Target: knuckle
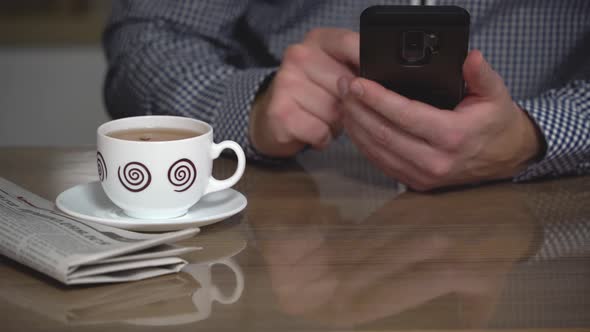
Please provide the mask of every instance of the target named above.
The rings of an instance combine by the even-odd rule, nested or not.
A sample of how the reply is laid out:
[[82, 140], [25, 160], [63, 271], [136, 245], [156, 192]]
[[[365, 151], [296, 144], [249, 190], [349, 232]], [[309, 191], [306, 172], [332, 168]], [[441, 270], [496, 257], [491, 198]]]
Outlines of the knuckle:
[[289, 134], [285, 132], [282, 132], [276, 135], [275, 139], [278, 144], [285, 145], [291, 143], [293, 140], [292, 136]]
[[342, 121], [343, 115], [339, 110], [339, 106], [337, 101], [332, 100], [328, 102], [331, 104], [325, 109], [325, 114], [326, 120], [328, 125], [333, 126], [336, 128], [338, 128], [342, 127]]
[[285, 125], [289, 125], [290, 123], [290, 112], [289, 108], [285, 107], [279, 107], [275, 109], [275, 116], [277, 120]]
[[398, 110], [398, 122], [402, 128], [400, 129], [408, 130], [414, 128], [415, 124], [413, 118], [414, 118], [412, 113], [416, 107], [415, 106], [414, 101], [406, 101], [408, 102], [404, 104], [406, 105], [401, 105]]
[[290, 143], [291, 143], [292, 139], [291, 140], [290, 136], [284, 135], [277, 135], [276, 140], [277, 143], [281, 145], [286, 145]]
[[293, 44], [286, 49], [284, 55], [284, 62], [287, 63], [299, 64], [303, 63], [308, 60], [311, 54], [311, 50], [303, 44]]
[[266, 135], [273, 137], [276, 142], [280, 144], [287, 144], [293, 141], [292, 135], [292, 131], [290, 123], [289, 115], [289, 111], [283, 111], [287, 108], [279, 108], [274, 113], [273, 126], [274, 130], [272, 130]]
[[290, 70], [280, 70], [275, 78], [273, 83], [276, 85], [279, 90], [288, 91], [289, 91], [289, 89], [298, 85], [298, 75], [292, 71]]
[[269, 118], [275, 123], [279, 126], [287, 128], [290, 124], [291, 120], [290, 119], [293, 112], [298, 111], [294, 107], [290, 107], [282, 100], [275, 100], [275, 102], [270, 105], [269, 110]]
[[320, 147], [325, 147], [326, 143], [330, 141], [330, 137], [331, 135], [329, 130], [318, 132], [316, 137], [314, 137], [314, 142], [310, 143], [313, 145]]
[[389, 146], [391, 142], [391, 133], [390, 128], [383, 124], [379, 124], [381, 125], [376, 126], [371, 132], [374, 139], [377, 143], [383, 146]]
[[341, 34], [339, 38], [342, 45], [346, 45], [348, 47], [358, 47], [359, 43], [359, 38], [358, 34], [350, 31], [346, 31]]
[[290, 127], [286, 125], [284, 128], [286, 129], [284, 130], [278, 131], [275, 137], [276, 142], [282, 145], [290, 144], [293, 140], [293, 136], [291, 132]]
[[363, 151], [367, 158], [374, 163], [374, 164], [383, 169], [384, 172], [390, 175], [394, 174], [393, 173], [391, 167], [388, 166], [384, 161], [384, 160], [383, 156], [370, 146], [368, 145], [363, 147]]
[[452, 168], [452, 161], [448, 158], [445, 157], [443, 158], [434, 159], [428, 166], [427, 170], [432, 177], [432, 180], [438, 182], [441, 180], [445, 179], [450, 175]]
[[446, 133], [443, 139], [444, 144], [446, 149], [452, 151], [456, 151], [461, 149], [465, 144], [467, 140], [467, 135], [465, 131], [460, 129], [453, 129]]

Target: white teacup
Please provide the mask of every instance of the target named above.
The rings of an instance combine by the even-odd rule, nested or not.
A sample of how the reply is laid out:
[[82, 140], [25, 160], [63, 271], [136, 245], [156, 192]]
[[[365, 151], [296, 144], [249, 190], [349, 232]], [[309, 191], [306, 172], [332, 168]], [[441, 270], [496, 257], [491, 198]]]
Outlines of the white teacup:
[[[232, 187], [241, 177], [245, 169], [245, 156], [241, 147], [233, 141], [224, 141], [218, 144], [213, 142], [213, 131], [211, 126], [204, 122], [190, 118], [174, 116], [139, 116], [110, 121], [97, 128], [97, 162], [99, 178], [106, 195], [130, 217], [145, 219], [159, 219], [180, 217], [204, 195]], [[232, 149], [237, 156], [238, 162], [236, 172], [226, 180], [217, 180], [211, 176], [213, 162], [224, 149]], [[147, 132], [151, 130], [155, 132], [162, 128], [171, 129], [164, 133], [174, 135], [178, 132], [180, 139], [165, 140], [165, 134], [161, 139]], [[132, 140], [133, 132], [143, 131], [141, 139]], [[192, 131], [194, 135], [185, 135], [187, 131]]]

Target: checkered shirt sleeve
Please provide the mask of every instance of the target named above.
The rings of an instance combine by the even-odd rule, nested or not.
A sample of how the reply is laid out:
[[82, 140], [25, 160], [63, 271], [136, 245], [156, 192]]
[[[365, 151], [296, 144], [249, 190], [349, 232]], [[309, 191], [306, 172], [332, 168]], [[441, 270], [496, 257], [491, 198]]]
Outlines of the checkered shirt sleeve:
[[519, 102], [519, 104], [534, 120], [544, 136], [547, 145], [544, 157], [538, 162], [533, 164], [526, 170], [515, 177], [516, 182], [546, 176], [557, 176], [565, 174], [585, 174], [590, 172], [590, 80], [575, 80], [562, 89], [552, 90], [537, 97]]
[[256, 159], [259, 155], [250, 146], [247, 133], [250, 107], [261, 84], [276, 71], [276, 64], [253, 64], [252, 59], [244, 50], [240, 42], [231, 38], [234, 31], [239, 28], [239, 19], [244, 15], [248, 1], [236, 0], [194, 1], [114, 1], [111, 18], [103, 37], [106, 53], [110, 64], [106, 79], [104, 92], [107, 108], [114, 118], [151, 114], [170, 114], [196, 118], [210, 123], [214, 129], [216, 138], [234, 140], [244, 148], [248, 157]]
[[[308, 30], [322, 25], [357, 30], [359, 13], [366, 7], [376, 4], [408, 4], [417, 2], [408, 0], [200, 0], [196, 1], [114, 0], [112, 15], [104, 34], [104, 44], [109, 65], [104, 91], [107, 110], [115, 117], [149, 114], [173, 114], [197, 118], [212, 124], [217, 139], [238, 141], [250, 159], [270, 160], [256, 153], [248, 139], [248, 127], [251, 105], [261, 85], [268, 81], [279, 66], [283, 51], [288, 45], [299, 41]], [[437, 0], [428, 4], [457, 5], [465, 8], [471, 13], [472, 21], [470, 46], [481, 50], [486, 58], [502, 76], [514, 99], [530, 116], [540, 129], [547, 143], [546, 152], [541, 159], [516, 176], [514, 181], [524, 181], [540, 177], [590, 173], [590, 4], [589, 0], [522, 0], [516, 1], [494, 0]]]

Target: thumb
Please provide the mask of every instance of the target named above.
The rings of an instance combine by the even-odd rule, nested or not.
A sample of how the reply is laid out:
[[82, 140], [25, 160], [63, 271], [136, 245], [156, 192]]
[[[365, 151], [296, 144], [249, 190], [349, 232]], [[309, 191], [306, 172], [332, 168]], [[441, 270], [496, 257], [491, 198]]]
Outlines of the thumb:
[[497, 72], [495, 72], [488, 62], [484, 58], [482, 54], [479, 50], [473, 50], [468, 55], [463, 66], [463, 76], [468, 88], [469, 94], [485, 97], [494, 96], [498, 95], [502, 90], [504, 86], [502, 79]]

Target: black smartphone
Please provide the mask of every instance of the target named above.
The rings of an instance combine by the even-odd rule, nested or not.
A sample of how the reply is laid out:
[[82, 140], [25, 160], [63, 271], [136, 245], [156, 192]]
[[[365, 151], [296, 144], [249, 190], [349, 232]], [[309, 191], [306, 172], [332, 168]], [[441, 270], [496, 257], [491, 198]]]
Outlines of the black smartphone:
[[462, 100], [465, 90], [465, 85], [462, 73], [462, 67], [468, 52], [470, 16], [465, 9], [455, 6], [372, 6], [363, 11], [360, 18], [360, 75], [365, 78], [376, 81], [387, 88], [409, 98], [422, 101], [442, 109], [453, 109]]

